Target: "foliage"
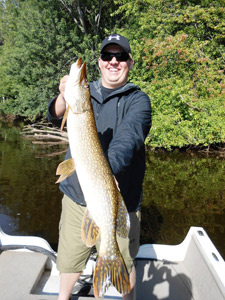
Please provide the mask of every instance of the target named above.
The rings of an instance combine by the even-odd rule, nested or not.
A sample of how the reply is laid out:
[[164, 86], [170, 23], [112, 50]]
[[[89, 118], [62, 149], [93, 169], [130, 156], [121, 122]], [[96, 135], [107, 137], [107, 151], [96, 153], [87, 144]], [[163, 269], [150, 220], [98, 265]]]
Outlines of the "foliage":
[[224, 65], [225, 57], [224, 52], [225, 36], [225, 10], [222, 1], [156, 1], [152, 0], [136, 1], [137, 5], [134, 5], [133, 1], [124, 0], [115, 2], [121, 4], [117, 12], [124, 15], [126, 22], [121, 32], [128, 35], [132, 41], [134, 51], [133, 56], [136, 62], [130, 79], [135, 82], [150, 96], [153, 109], [153, 124], [150, 136], [147, 142], [151, 147], [163, 147], [169, 149], [173, 147], [184, 147], [190, 145], [209, 145], [225, 141], [225, 125], [224, 121], [225, 113], [225, 90]]
[[225, 15], [224, 0], [202, 1], [190, 0], [157, 1], [153, 0], [116, 0], [112, 1], [94, 0], [77, 1], [71, 0], [44, 1], [30, 0], [26, 1], [18, 0], [0, 0], [0, 17], [0, 113], [7, 113], [14, 114], [34, 120], [45, 115], [49, 99], [57, 94], [58, 84], [61, 77], [69, 72], [70, 63], [80, 56], [87, 61], [89, 80], [97, 79], [99, 75], [97, 64], [100, 42], [107, 33], [120, 32], [129, 38], [135, 63], [131, 73], [130, 80], [137, 84], [150, 96], [153, 110], [153, 125], [147, 143], [150, 147], [157, 148], [162, 147], [168, 149], [175, 147], [200, 146], [206, 146], [224, 142], [225, 138], [225, 81], [224, 77], [225, 61]]
[[[107, 5], [107, 0], [103, 6], [103, 1], [82, 1], [81, 5], [78, 1], [39, 1], [35, 0], [21, 1], [9, 1], [1, 1], [1, 10], [3, 14], [0, 25], [0, 30], [3, 41], [3, 46], [1, 47], [0, 58], [1, 63], [0, 72], [1, 87], [0, 90], [0, 112], [10, 113], [25, 117], [33, 120], [46, 114], [47, 105], [50, 98], [56, 95], [60, 78], [64, 75], [68, 73], [71, 63], [80, 56], [87, 61], [89, 70], [89, 79], [91, 80], [98, 73], [96, 64], [98, 47], [100, 40], [103, 36], [102, 27], [103, 22], [102, 18], [108, 18], [107, 14], [100, 11]], [[113, 9], [113, 4], [109, 9]], [[109, 20], [108, 27], [111, 24]], [[95, 8], [99, 6], [99, 10]]]
[[224, 107], [225, 92], [224, 94], [225, 81], [222, 67], [218, 60], [214, 60], [205, 53], [204, 49], [205, 43], [203, 42], [194, 43], [186, 40], [187, 36], [184, 34], [177, 34], [176, 36], [167, 38], [162, 42], [153, 45], [148, 41], [149, 45], [151, 54], [143, 59], [146, 64], [146, 69], [150, 70], [149, 75], [151, 77], [150, 86], [146, 87], [153, 100], [153, 129], [151, 139], [152, 146], [160, 146], [164, 147], [177, 146], [181, 147], [189, 145], [206, 145], [220, 142], [225, 140]]

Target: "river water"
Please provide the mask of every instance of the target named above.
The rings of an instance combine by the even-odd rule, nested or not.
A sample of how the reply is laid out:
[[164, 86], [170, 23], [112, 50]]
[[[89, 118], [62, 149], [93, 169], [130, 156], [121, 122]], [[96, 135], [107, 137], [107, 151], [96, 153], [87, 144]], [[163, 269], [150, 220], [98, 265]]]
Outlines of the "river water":
[[[142, 210], [142, 220], [141, 243], [179, 244], [183, 240], [191, 226], [200, 226], [204, 228], [223, 257], [225, 257], [225, 195], [224, 182], [225, 160], [218, 155], [208, 157], [202, 154], [174, 151], [176, 152], [147, 152], [146, 173], [144, 184], [144, 190]], [[58, 224], [60, 216], [62, 195], [55, 183], [57, 179], [55, 172], [57, 165], [64, 159], [64, 154], [49, 156], [54, 152], [60, 152], [66, 147], [61, 145], [51, 146], [33, 144], [30, 140], [21, 137], [22, 124], [10, 126], [0, 121], [0, 225], [7, 234], [24, 235], [34, 235], [46, 238], [53, 248], [57, 250], [58, 232]]]

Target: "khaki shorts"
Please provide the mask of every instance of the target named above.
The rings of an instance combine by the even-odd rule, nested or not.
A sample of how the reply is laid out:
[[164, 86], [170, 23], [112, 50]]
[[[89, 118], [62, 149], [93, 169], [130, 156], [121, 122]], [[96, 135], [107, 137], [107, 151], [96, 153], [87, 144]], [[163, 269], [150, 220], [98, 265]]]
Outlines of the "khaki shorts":
[[[86, 208], [78, 204], [65, 195], [63, 196], [62, 203], [62, 210], [61, 217], [59, 225], [59, 240], [57, 260], [57, 267], [60, 272], [65, 273], [75, 273], [83, 271], [89, 258], [91, 252], [91, 248], [87, 247], [83, 242], [81, 238], [81, 225], [83, 216]], [[130, 273], [133, 265], [133, 261], [136, 256], [138, 252], [139, 247], [140, 229], [140, 212], [133, 212], [129, 213], [131, 226], [130, 229], [129, 237], [126, 239], [117, 236], [117, 240], [119, 248], [124, 260], [127, 267], [128, 272]], [[99, 245], [96, 245], [97, 250]]]

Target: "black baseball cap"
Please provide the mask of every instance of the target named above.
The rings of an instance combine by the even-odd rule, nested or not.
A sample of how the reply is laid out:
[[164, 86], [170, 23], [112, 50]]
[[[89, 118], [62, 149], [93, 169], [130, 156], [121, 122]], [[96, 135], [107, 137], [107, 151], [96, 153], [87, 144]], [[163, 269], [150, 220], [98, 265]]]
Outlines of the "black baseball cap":
[[116, 44], [120, 46], [126, 53], [131, 53], [131, 50], [128, 39], [123, 36], [122, 36], [118, 34], [112, 34], [110, 35], [104, 39], [101, 45], [101, 52], [102, 54], [103, 50], [107, 45], [112, 44]]

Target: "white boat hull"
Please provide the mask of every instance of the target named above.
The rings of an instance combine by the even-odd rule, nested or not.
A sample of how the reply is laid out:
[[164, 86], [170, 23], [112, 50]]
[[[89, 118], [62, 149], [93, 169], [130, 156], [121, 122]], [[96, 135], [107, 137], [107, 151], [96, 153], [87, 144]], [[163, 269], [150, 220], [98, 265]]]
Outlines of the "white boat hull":
[[[202, 227], [191, 227], [186, 237], [182, 243], [174, 246], [150, 244], [142, 245], [139, 251], [135, 262], [136, 266], [137, 280], [136, 289], [137, 295], [136, 300], [225, 300], [225, 262]], [[60, 275], [56, 267], [56, 254], [45, 240], [37, 237], [22, 237], [6, 235], [3, 231], [0, 231], [0, 299], [5, 300], [33, 300], [40, 300], [57, 299], [59, 288]], [[81, 296], [73, 295], [70, 299], [94, 299], [92, 292], [92, 275], [95, 264], [95, 259], [90, 259], [83, 274], [82, 281], [74, 287], [74, 293], [82, 286], [84, 290], [90, 291], [87, 296]], [[103, 299], [122, 299], [122, 296], [111, 286]]]

